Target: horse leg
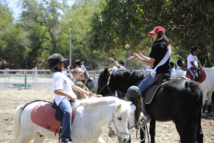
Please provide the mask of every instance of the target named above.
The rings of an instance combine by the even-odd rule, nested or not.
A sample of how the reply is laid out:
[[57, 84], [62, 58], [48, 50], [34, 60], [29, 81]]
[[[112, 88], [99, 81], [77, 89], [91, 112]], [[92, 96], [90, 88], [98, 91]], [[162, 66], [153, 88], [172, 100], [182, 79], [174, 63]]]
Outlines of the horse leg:
[[40, 135], [38, 132], [34, 137], [34, 139], [33, 143], [43, 143], [44, 139], [45, 141], [45, 136], [44, 135]]
[[197, 143], [203, 143], [203, 134], [201, 126], [201, 112], [198, 118], [198, 124], [197, 137]]
[[212, 109], [212, 91], [210, 92], [208, 92], [207, 97], [207, 101], [208, 109], [208, 113], [211, 113], [212, 111], [211, 107]]
[[[144, 133], [142, 129], [140, 129], [140, 139], [144, 141], [140, 141], [142, 142], [140, 143], [145, 143], [145, 142], [144, 138], [145, 139]], [[145, 132], [145, 127], [143, 127], [143, 128]]]
[[150, 124], [150, 133], [151, 139], [151, 143], [155, 143], [155, 132], [156, 120], [155, 119], [151, 119]]
[[[195, 97], [190, 100], [188, 106], [187, 104], [186, 110], [184, 113], [180, 114], [178, 114], [174, 121], [175, 121], [176, 127], [178, 132], [180, 136], [180, 139], [181, 143], [194, 143], [198, 140], [197, 137], [201, 140], [202, 139], [203, 141], [202, 133], [200, 133], [201, 131], [201, 119], [200, 121], [201, 116], [202, 98], [202, 96], [193, 96], [191, 97]], [[200, 135], [199, 137], [197, 136]]]

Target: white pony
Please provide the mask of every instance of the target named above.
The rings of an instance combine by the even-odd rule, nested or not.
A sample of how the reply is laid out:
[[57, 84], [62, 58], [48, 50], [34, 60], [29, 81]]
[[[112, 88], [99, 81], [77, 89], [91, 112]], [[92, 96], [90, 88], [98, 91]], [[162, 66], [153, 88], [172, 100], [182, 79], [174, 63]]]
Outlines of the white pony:
[[[208, 101], [207, 104], [207, 105], [211, 105], [212, 103], [212, 95], [214, 88], [214, 67], [210, 67], [212, 68], [203, 68], [204, 72], [205, 70], [206, 75], [206, 79], [201, 83], [199, 85], [203, 93], [203, 107], [206, 103], [206, 99]], [[171, 78], [175, 78], [184, 76], [185, 78], [186, 74], [186, 71], [181, 70], [177, 70], [172, 72], [171, 73]]]
[[[107, 123], [109, 128], [116, 134], [118, 135], [118, 139], [120, 143], [126, 143], [129, 139], [128, 124], [127, 126], [129, 116], [131, 111], [130, 106], [130, 102], [125, 101], [119, 99], [115, 97], [104, 97], [100, 98], [91, 98], [83, 100], [80, 100], [74, 103], [74, 108], [77, 108], [76, 113], [72, 127], [71, 137], [72, 139], [72, 143], [90, 143], [105, 142], [101, 137], [102, 130], [102, 126]], [[31, 113], [34, 108], [39, 102], [35, 102], [28, 105], [23, 109], [24, 105], [20, 105], [16, 109], [14, 117], [15, 133], [14, 143], [29, 143], [33, 138], [35, 143], [42, 143], [46, 137], [54, 139], [58, 139], [59, 134], [54, 135], [54, 133], [32, 122], [31, 117]]]

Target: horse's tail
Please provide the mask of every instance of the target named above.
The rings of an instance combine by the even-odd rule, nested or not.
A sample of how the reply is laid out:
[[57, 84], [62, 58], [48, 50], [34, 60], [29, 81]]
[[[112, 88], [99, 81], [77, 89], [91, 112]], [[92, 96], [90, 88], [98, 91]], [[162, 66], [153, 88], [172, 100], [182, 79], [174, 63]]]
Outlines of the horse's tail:
[[14, 118], [14, 143], [17, 143], [19, 138], [21, 129], [20, 122], [20, 118], [24, 105], [21, 105], [17, 107], [15, 111]]
[[202, 92], [199, 86], [196, 82], [191, 81], [187, 81], [185, 86], [188, 87], [189, 93], [189, 103], [187, 109], [187, 114], [184, 116], [187, 116], [185, 126], [187, 128], [185, 128], [183, 133], [186, 134], [186, 137], [183, 142], [185, 143], [196, 142], [198, 135], [199, 131], [201, 128], [201, 117], [202, 99]]

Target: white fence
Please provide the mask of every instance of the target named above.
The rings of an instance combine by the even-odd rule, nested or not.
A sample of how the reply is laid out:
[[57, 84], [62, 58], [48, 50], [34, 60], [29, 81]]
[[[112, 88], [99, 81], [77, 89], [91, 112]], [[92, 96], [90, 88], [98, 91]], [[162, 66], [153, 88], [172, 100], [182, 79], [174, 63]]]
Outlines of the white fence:
[[[6, 70], [0, 70], [0, 89], [17, 88], [22, 88], [27, 89], [31, 88], [36, 89], [52, 89], [52, 72], [51, 74], [50, 70], [40, 70], [36, 68], [35, 69], [29, 70], [22, 69], [18, 70], [4, 69]], [[92, 71], [88, 71], [89, 74], [91, 78], [98, 78], [101, 71], [104, 71], [102, 70], [96, 70]], [[136, 71], [140, 71], [146, 73], [146, 71], [142, 70], [134, 70]]]
[[[0, 89], [17, 88], [22, 88], [26, 89], [30, 88], [37, 89], [52, 89], [52, 72], [51, 74], [50, 70], [38, 70], [36, 67], [35, 69], [29, 70], [19, 69], [21, 70], [12, 70], [10, 69], [0, 70]], [[90, 77], [94, 78], [98, 78], [99, 74], [101, 71], [102, 70], [99, 70], [95, 71], [88, 71]]]

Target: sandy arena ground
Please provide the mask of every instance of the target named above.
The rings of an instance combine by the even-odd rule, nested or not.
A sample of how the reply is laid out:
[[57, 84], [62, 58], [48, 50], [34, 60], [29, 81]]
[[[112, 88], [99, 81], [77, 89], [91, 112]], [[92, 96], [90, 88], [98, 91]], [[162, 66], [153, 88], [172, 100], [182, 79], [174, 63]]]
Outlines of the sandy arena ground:
[[[5, 90], [1, 89], [0, 92], [0, 135], [1, 133], [0, 139], [0, 143], [12, 143], [13, 141], [13, 116], [15, 109], [18, 105], [24, 104], [33, 100], [37, 99], [41, 99], [51, 101], [53, 100], [52, 90], [47, 89], [37, 90], [29, 89], [25, 90], [9, 89]], [[159, 143], [179, 143], [179, 137], [174, 125], [172, 122], [157, 122], [156, 127], [156, 142]], [[202, 127], [204, 135], [204, 143], [214, 143], [214, 117], [211, 117], [207, 118], [203, 118], [202, 121]], [[117, 138], [113, 138], [113, 139], [107, 137], [108, 129], [106, 125], [102, 134], [103, 139], [107, 142], [110, 143], [117, 143]], [[135, 139], [135, 130], [132, 135], [132, 142], [134, 143], [138, 143], [140, 142]], [[57, 143], [57, 141], [55, 140], [46, 139], [44, 143]]]

